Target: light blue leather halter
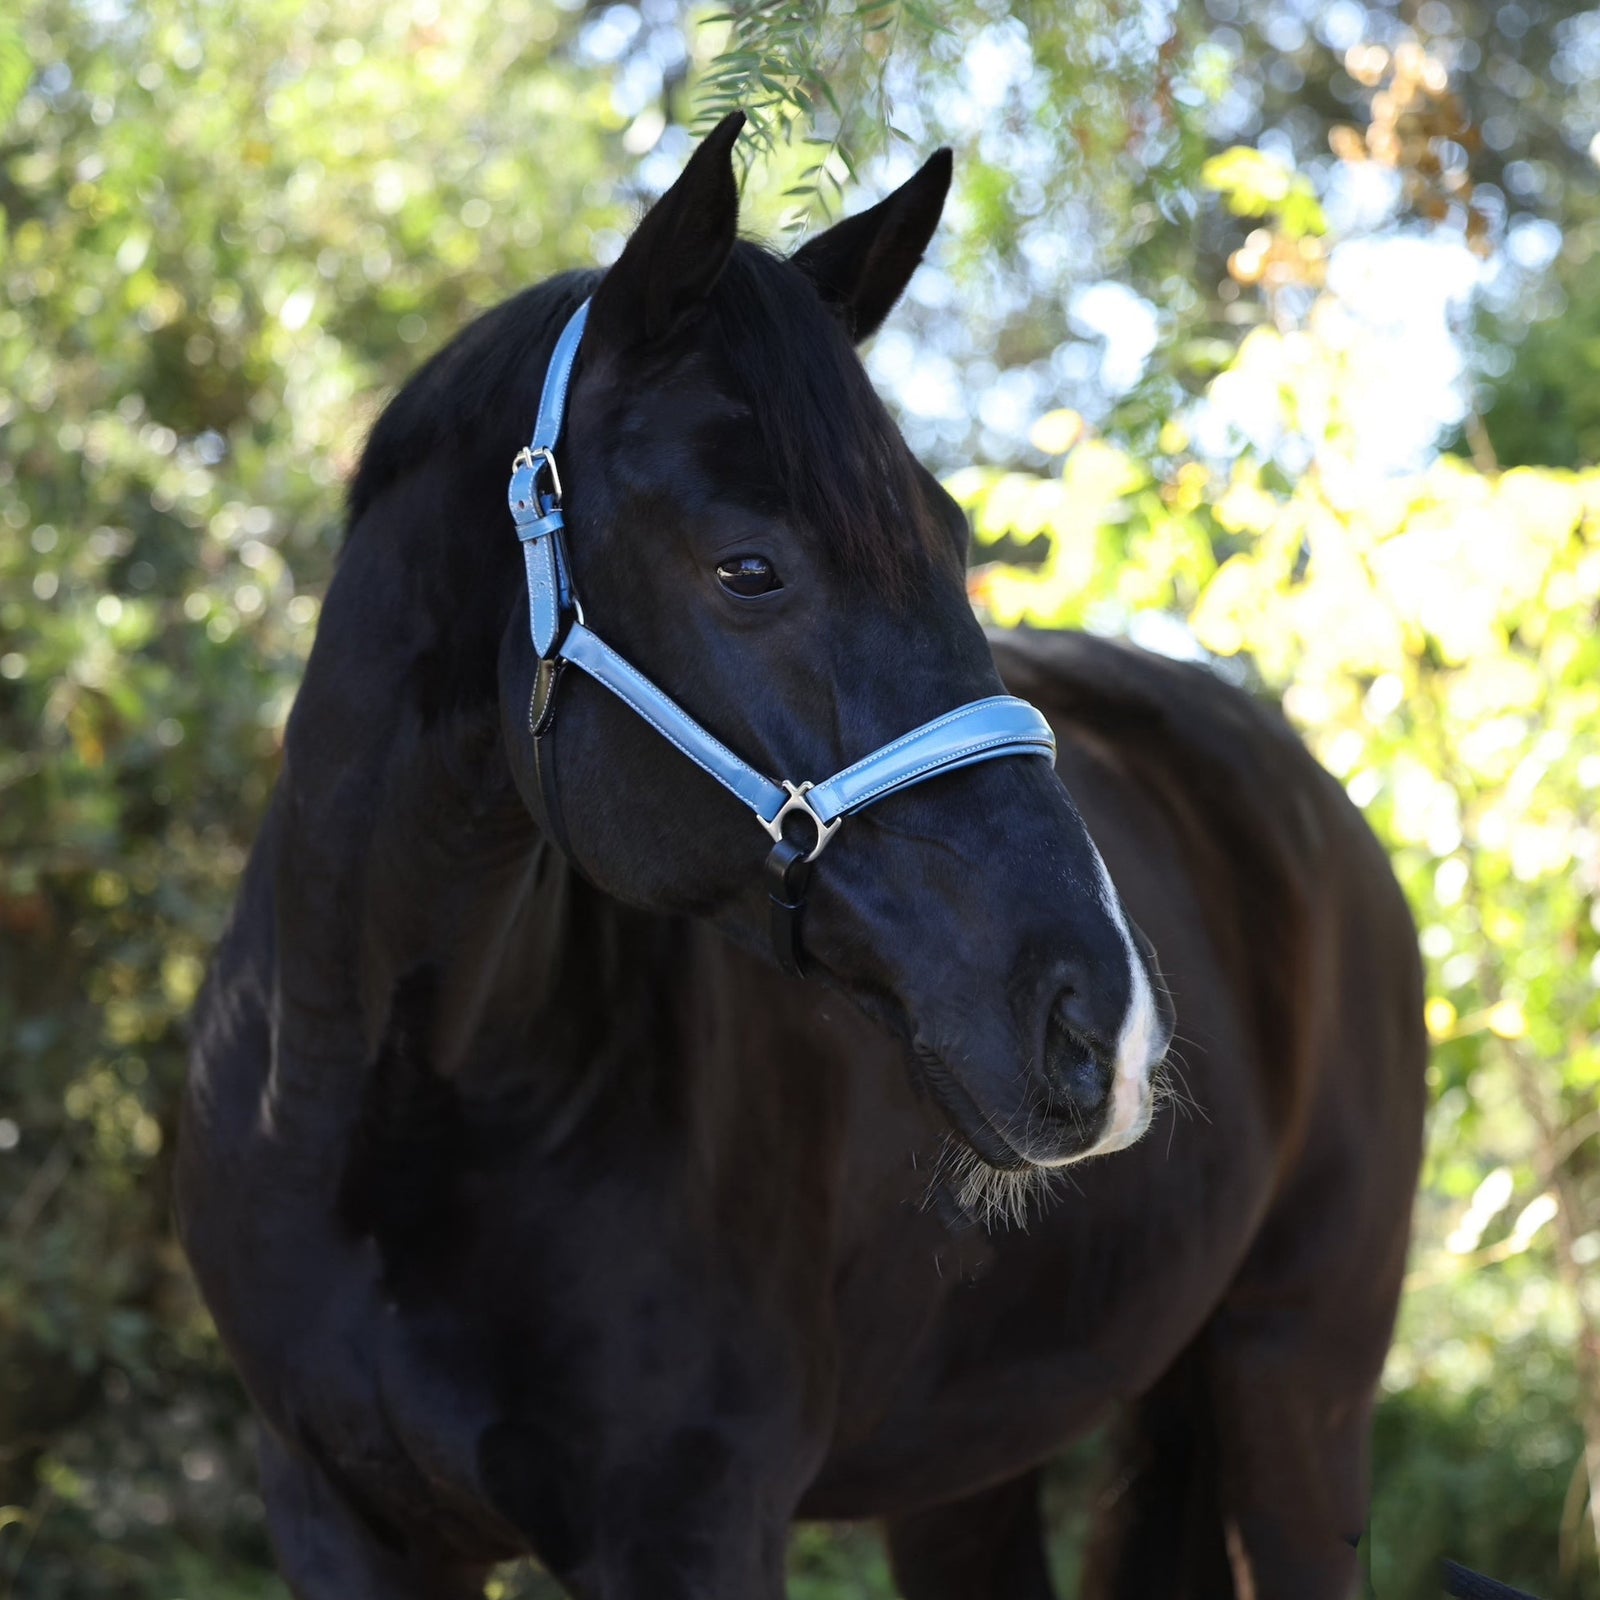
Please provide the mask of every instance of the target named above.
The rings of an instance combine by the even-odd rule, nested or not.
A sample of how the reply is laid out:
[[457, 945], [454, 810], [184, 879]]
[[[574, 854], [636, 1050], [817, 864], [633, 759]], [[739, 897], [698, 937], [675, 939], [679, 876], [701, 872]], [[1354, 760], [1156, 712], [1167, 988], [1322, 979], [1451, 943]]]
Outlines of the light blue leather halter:
[[[539, 748], [551, 730], [557, 667], [570, 662], [615, 694], [672, 744], [749, 808], [774, 842], [767, 864], [773, 883], [773, 938], [779, 961], [790, 971], [800, 971], [799, 918], [807, 873], [847, 816], [892, 794], [961, 767], [1005, 756], [1055, 757], [1055, 737], [1045, 717], [1029, 703], [1011, 696], [992, 696], [954, 709], [897, 738], [821, 782], [773, 781], [741, 759], [587, 627], [575, 591], [564, 543], [561, 483], [554, 453], [563, 429], [568, 390], [588, 314], [587, 300], [567, 321], [550, 360], [531, 443], [514, 460], [507, 499], [525, 557], [532, 642], [542, 667], [530, 719], [549, 829], [566, 850], [549, 754]], [[814, 832], [805, 846], [786, 837], [786, 825], [797, 815], [809, 820]]]

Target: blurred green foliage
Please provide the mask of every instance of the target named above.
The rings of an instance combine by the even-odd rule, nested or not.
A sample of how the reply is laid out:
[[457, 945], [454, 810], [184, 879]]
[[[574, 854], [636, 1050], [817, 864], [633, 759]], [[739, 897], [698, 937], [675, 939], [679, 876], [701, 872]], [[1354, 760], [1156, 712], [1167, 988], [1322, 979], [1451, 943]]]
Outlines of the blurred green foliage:
[[[702, 106], [765, 71], [774, 137], [750, 184], [760, 224], [838, 201], [837, 178], [885, 162], [948, 137], [962, 155], [947, 244], [897, 320], [963, 397], [942, 419], [918, 410], [919, 367], [898, 392], [913, 440], [945, 471], [974, 456], [997, 463], [956, 477], [980, 539], [974, 598], [994, 616], [1141, 631], [1275, 690], [1393, 847], [1431, 959], [1436, 1098], [1415, 1265], [1378, 1430], [1372, 1574], [1383, 1600], [1424, 1600], [1443, 1552], [1553, 1598], [1600, 1596], [1583, 1510], [1584, 1288], [1598, 1258], [1595, 792], [1600, 788], [1600, 492], [1596, 456], [1592, 205], [1581, 183], [1595, 40], [1531, 5], [1333, 6], [1312, 30], [1293, 4], [1176, 8], [965, 5], [809, 8], [828, 25], [787, 56], [754, 19]], [[612, 258], [630, 219], [682, 159], [695, 84], [735, 30], [658, 3], [149, 0], [137, 7], [30, 0], [0, 23], [0, 1596], [70, 1600], [274, 1597], [241, 1401], [172, 1242], [165, 1187], [184, 1021], [260, 813], [338, 537], [340, 488], [386, 391], [480, 308], [559, 267]], [[1492, 249], [1554, 217], [1563, 246], [1538, 272], [1524, 267], [1470, 332], [1485, 413], [1472, 455], [1395, 475], [1363, 464], [1362, 372], [1372, 335], [1322, 280], [1349, 161], [1328, 156], [1330, 125], [1365, 119], [1376, 50], [1412, 36], [1459, 53]], [[1102, 382], [1071, 308], [1073, 285], [1112, 273], [1146, 297], [1160, 340], [1132, 381]], [[891, 1594], [883, 1553], [870, 1531], [809, 1529], [795, 1537], [792, 1592], [806, 1600]], [[1049, 1503], [1065, 1582], [1097, 1484], [1092, 1444], [1056, 1470]], [[1273, 417], [1270, 441], [1230, 428], [1201, 447], [1206, 413]], [[1391, 202], [1372, 230], [1444, 226]], [[545, 1579], [508, 1571], [499, 1593], [547, 1599]], [[830, 99], [813, 82], [834, 72], [863, 91]]]
[[553, 6], [454, 6], [448, 26], [386, 5], [154, 4], [95, 12], [66, 1], [29, 6], [18, 34], [0, 34], [0, 773], [0, 1500], [0, 1591], [46, 1596], [273, 1594], [239, 1403], [168, 1227], [166, 1164], [190, 1007], [269, 788], [285, 719], [337, 541], [340, 485], [378, 403], [426, 349], [511, 287], [592, 255], [627, 209], [601, 175], [629, 170], [605, 87], [594, 73], [545, 70], [577, 22]]
[[1237, 430], [1223, 453], [1200, 450], [1181, 421], [1169, 421], [1156, 456], [1141, 459], [1062, 410], [1039, 420], [1035, 446], [1063, 460], [1055, 473], [968, 468], [949, 480], [984, 544], [1001, 556], [973, 572], [973, 597], [997, 622], [1121, 629], [1167, 619], [1169, 646], [1238, 666], [1247, 682], [1268, 686], [1389, 847], [1429, 958], [1434, 1105], [1411, 1271], [1378, 1439], [1372, 1558], [1378, 1594], [1426, 1595], [1440, 1550], [1542, 1594], [1600, 1594], [1584, 1447], [1600, 1443], [1599, 1236], [1600, 998], [1600, 472], [1524, 466], [1502, 471], [1446, 456], [1406, 474], [1375, 471], [1362, 411], [1388, 335], [1367, 329], [1323, 283], [1322, 252], [1303, 254], [1308, 200], [1252, 150], [1215, 157], [1201, 173], [1241, 214], [1270, 221], [1231, 260], [1240, 282], [1303, 290], [1302, 309], [1251, 330], [1205, 396], [1206, 407], [1275, 419], [1270, 446]]

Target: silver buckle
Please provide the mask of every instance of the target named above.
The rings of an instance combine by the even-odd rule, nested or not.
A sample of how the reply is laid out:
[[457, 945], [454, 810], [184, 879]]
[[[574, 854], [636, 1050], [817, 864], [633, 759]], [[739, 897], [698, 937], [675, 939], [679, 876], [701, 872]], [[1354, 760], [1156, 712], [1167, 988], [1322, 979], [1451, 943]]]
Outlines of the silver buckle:
[[816, 832], [816, 842], [804, 859], [809, 863], [817, 858], [843, 821], [842, 816], [827, 824], [812, 807], [806, 796], [815, 784], [809, 780], [797, 786], [788, 780], [781, 781], [789, 797], [770, 822], [757, 818], [775, 842], [781, 842], [784, 836], [784, 822], [790, 814], [799, 813], [809, 819]]
[[550, 449], [542, 447], [536, 450], [524, 446], [517, 454], [512, 463], [513, 474], [524, 467], [534, 472], [533, 485], [536, 493], [541, 466], [548, 471], [551, 483], [551, 494], [554, 509], [561, 507], [563, 496], [562, 486], [554, 455]]

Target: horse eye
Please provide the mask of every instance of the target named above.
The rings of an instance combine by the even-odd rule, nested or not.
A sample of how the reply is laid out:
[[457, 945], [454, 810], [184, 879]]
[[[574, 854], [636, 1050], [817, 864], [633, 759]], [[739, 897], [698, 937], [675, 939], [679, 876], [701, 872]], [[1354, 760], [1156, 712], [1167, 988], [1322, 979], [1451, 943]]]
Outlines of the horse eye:
[[780, 589], [782, 585], [773, 567], [765, 558], [755, 555], [740, 555], [721, 562], [716, 569], [719, 581], [729, 593], [742, 597], [755, 597]]

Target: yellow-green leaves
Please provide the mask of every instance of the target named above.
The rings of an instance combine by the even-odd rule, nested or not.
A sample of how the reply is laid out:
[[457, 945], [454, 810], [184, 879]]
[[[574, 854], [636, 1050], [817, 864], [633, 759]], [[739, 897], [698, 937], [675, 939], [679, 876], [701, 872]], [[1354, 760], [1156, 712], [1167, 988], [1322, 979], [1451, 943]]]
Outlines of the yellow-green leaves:
[[[1363, 329], [1325, 295], [1301, 318], [1252, 330], [1212, 382], [1206, 403], [1305, 461], [1297, 474], [1238, 438], [1224, 457], [1195, 456], [1188, 427], [1170, 421], [1150, 462], [1089, 433], [1071, 411], [1041, 417], [1031, 442], [1062, 462], [1044, 474], [966, 470], [949, 485], [971, 514], [979, 561], [970, 586], [979, 610], [997, 621], [1127, 630], [1156, 609], [1198, 649], [1244, 666], [1250, 678], [1281, 694], [1286, 710], [1386, 843], [1416, 915], [1429, 968], [1425, 1021], [1434, 1044], [1433, 1113], [1412, 1283], [1388, 1380], [1396, 1390], [1427, 1382], [1461, 1398], [1483, 1392], [1502, 1347], [1572, 1348], [1581, 1315], [1600, 1316], [1572, 1287], [1582, 1264], [1563, 1249], [1600, 1261], [1600, 1190], [1591, 1151], [1600, 1129], [1600, 469], [1492, 471], [1449, 455], [1406, 473], [1375, 470], [1361, 442], [1371, 434]], [[1258, 152], [1232, 151], [1208, 164], [1207, 177], [1244, 216], [1284, 212], [1299, 180]], [[1550, 1378], [1529, 1373], [1525, 1384], [1539, 1404]]]
[[1236, 146], [1206, 161], [1200, 171], [1203, 185], [1223, 196], [1231, 212], [1240, 217], [1275, 218], [1278, 227], [1292, 239], [1324, 234], [1328, 224], [1311, 180], [1295, 172], [1275, 157], [1251, 147]]

